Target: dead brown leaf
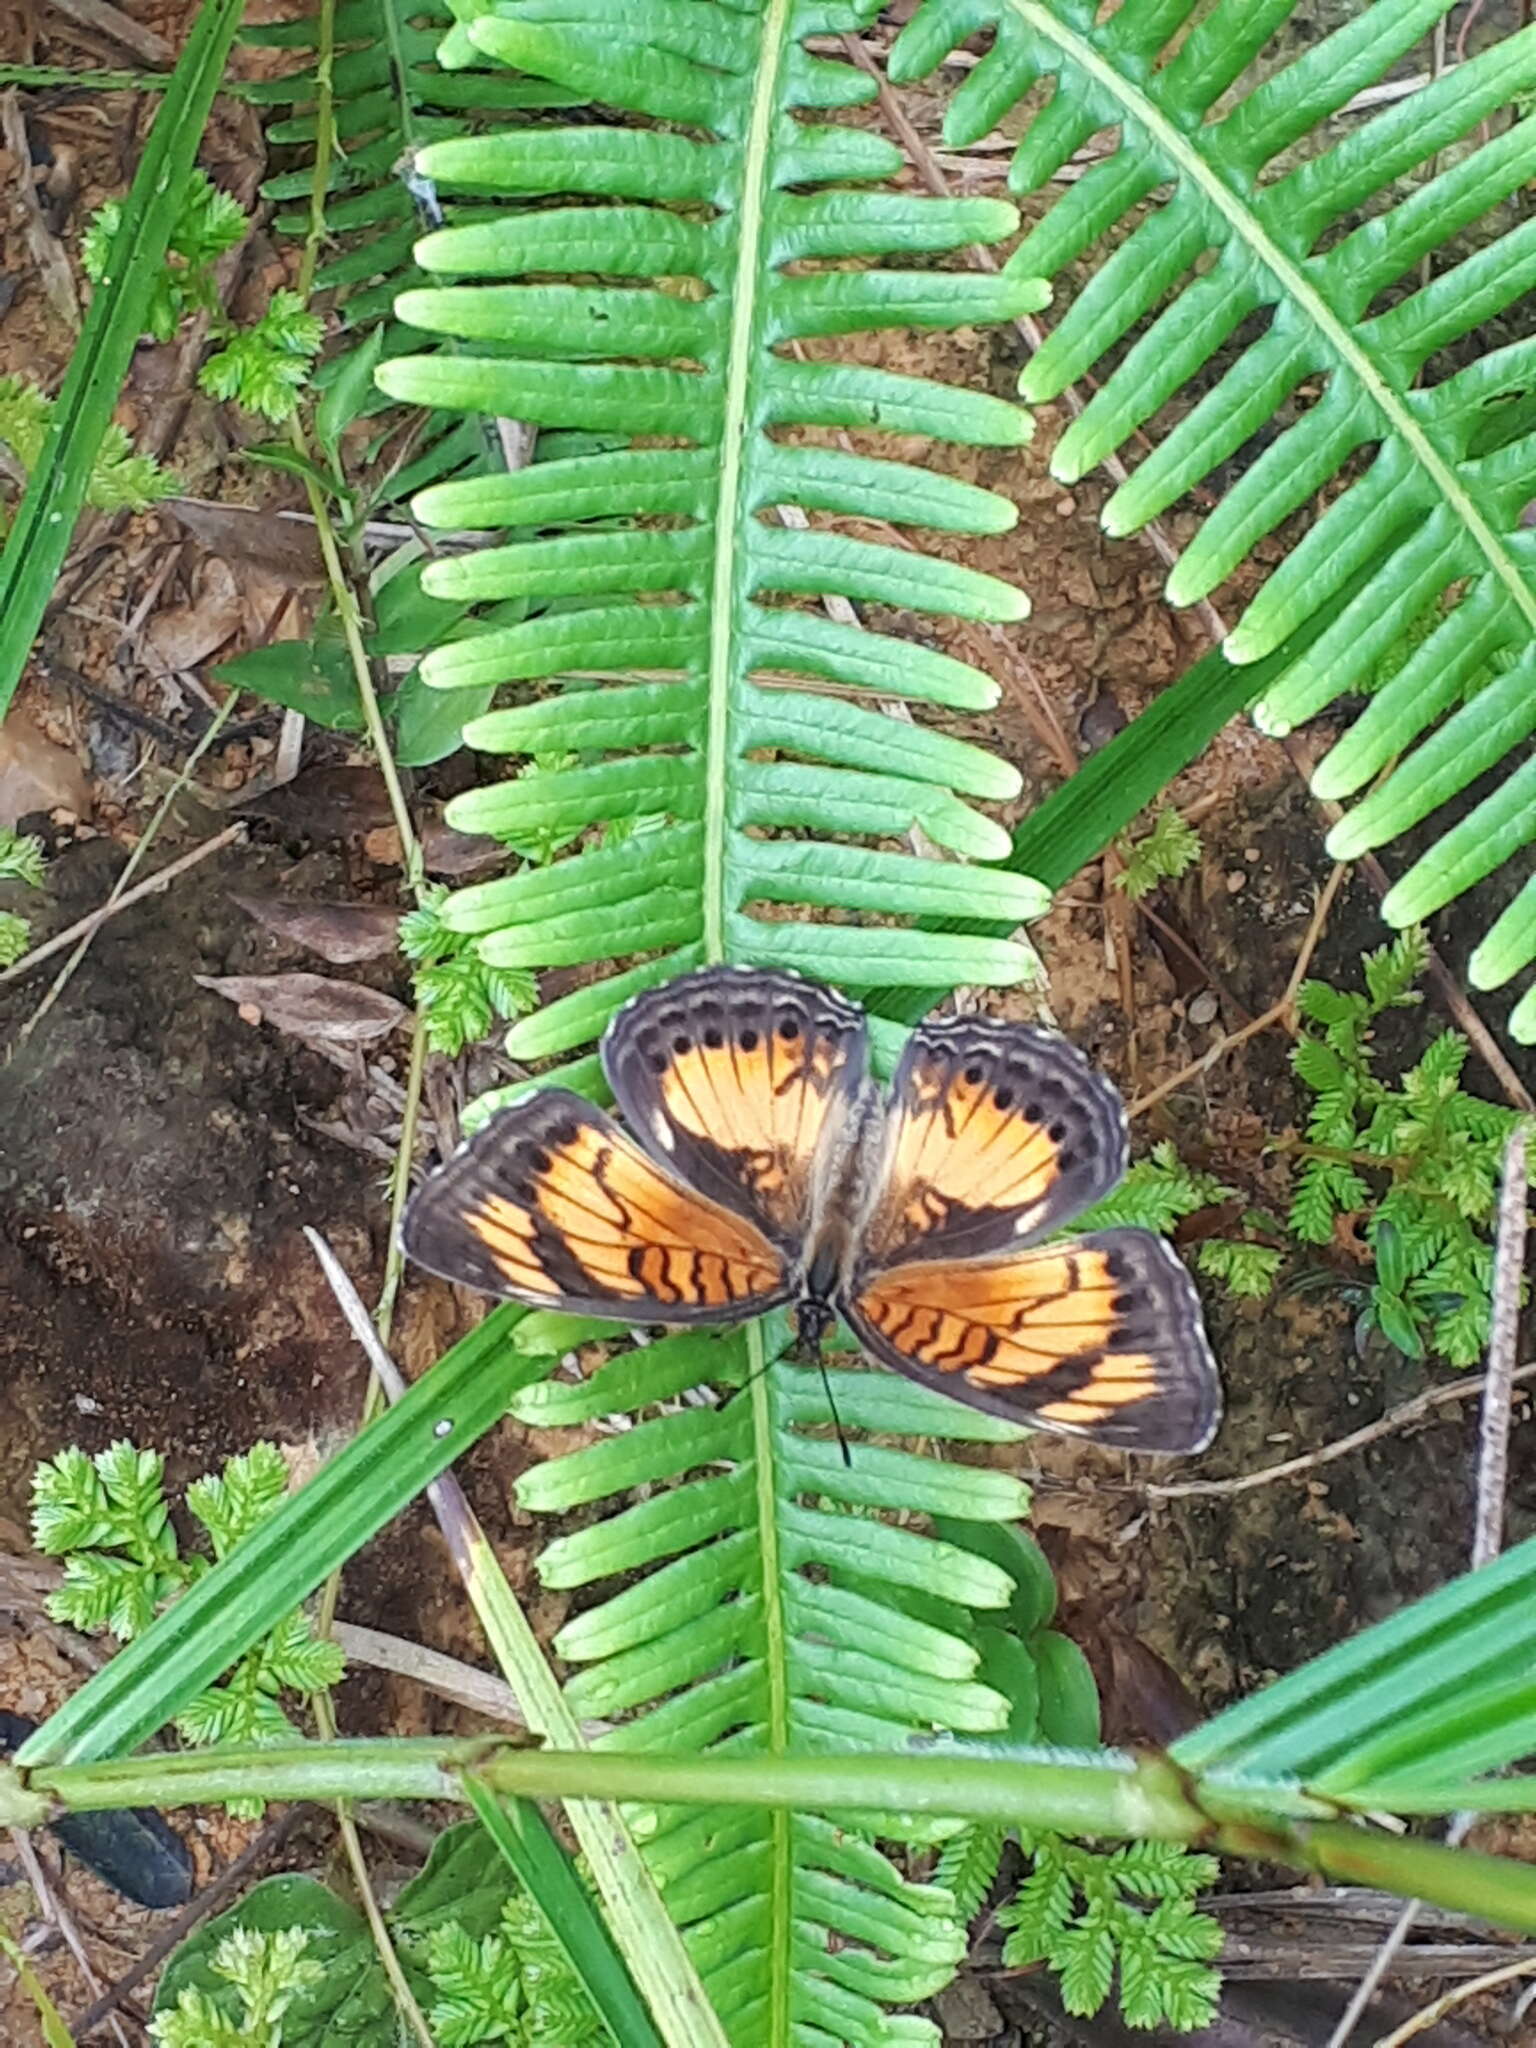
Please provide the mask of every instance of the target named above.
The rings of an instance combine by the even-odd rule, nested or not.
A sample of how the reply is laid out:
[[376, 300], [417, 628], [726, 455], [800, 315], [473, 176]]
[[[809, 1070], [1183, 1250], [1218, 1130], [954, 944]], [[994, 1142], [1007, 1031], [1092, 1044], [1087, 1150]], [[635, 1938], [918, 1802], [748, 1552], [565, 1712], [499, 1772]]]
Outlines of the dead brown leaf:
[[152, 664], [162, 671], [193, 669], [227, 645], [244, 626], [244, 607], [234, 573], [224, 560], [216, 556], [204, 560], [196, 577], [192, 600], [186, 605], [168, 607], [151, 619], [145, 634], [145, 647]]
[[391, 810], [382, 776], [372, 767], [324, 767], [304, 771], [286, 786], [263, 794], [247, 806], [253, 814], [272, 820], [285, 830], [318, 841], [356, 838], [391, 823]]
[[398, 1000], [381, 991], [339, 980], [302, 972], [260, 976], [193, 977], [199, 985], [235, 1004], [244, 1017], [252, 1010], [266, 1023], [321, 1050], [356, 1048], [374, 1043], [409, 1023], [410, 1013]]
[[14, 827], [20, 818], [35, 812], [63, 809], [82, 817], [91, 809], [88, 782], [73, 752], [46, 739], [21, 712], [12, 715], [0, 729], [0, 825]]
[[170, 512], [209, 552], [232, 564], [251, 564], [286, 583], [320, 586], [326, 581], [323, 561], [313, 527], [302, 519], [272, 512], [185, 498], [168, 498], [156, 509]]
[[487, 872], [505, 862], [506, 850], [499, 841], [487, 836], [465, 834], [449, 826], [440, 818], [429, 818], [422, 825], [420, 835], [424, 864], [430, 874], [451, 879], [458, 879]]
[[384, 956], [395, 948], [400, 912], [382, 906], [297, 899], [275, 893], [235, 894], [232, 899], [249, 915], [278, 935], [314, 952], [334, 964], [350, 964]]

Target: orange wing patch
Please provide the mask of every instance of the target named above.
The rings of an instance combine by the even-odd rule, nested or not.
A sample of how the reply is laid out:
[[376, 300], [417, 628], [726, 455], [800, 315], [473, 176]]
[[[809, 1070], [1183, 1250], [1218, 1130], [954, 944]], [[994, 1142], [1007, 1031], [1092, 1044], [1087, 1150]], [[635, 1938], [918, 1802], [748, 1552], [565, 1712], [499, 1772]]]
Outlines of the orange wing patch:
[[880, 1361], [973, 1405], [1031, 1424], [1140, 1449], [1194, 1449], [1209, 1440], [1219, 1414], [1219, 1383], [1204, 1340], [1195, 1293], [1176, 1257], [1157, 1239], [1140, 1231], [1107, 1231], [1068, 1244], [1027, 1250], [996, 1260], [907, 1262], [860, 1281], [842, 1307], [865, 1348]]
[[1008, 1251], [1046, 1234], [1112, 1187], [1125, 1169], [1125, 1122], [1117, 1093], [1063, 1039], [1040, 1031], [973, 1017], [933, 1021], [914, 1031], [895, 1077], [877, 1193], [865, 1231], [864, 1256], [872, 1267], [907, 1259], [973, 1258]]
[[996, 1087], [933, 1063], [913, 1069], [911, 1098], [899, 1119], [887, 1169], [889, 1185], [907, 1193], [901, 1217], [916, 1236], [940, 1227], [957, 1204], [971, 1209], [1007, 1207], [1025, 1213], [1040, 1206], [1059, 1174], [1060, 1140], [1044, 1125], [1021, 1112], [1005, 1087], [1001, 1103]]
[[798, 1253], [812, 1220], [817, 1169], [864, 1076], [868, 1042], [862, 1013], [833, 992], [787, 975], [719, 967], [700, 971], [638, 997], [617, 1016], [603, 1045], [604, 1066], [627, 1125], [653, 1156], [715, 1201], [757, 1222], [785, 1248]]
[[413, 1259], [450, 1278], [514, 1300], [640, 1320], [699, 1322], [738, 1320], [788, 1297], [786, 1261], [753, 1225], [671, 1179], [592, 1105], [562, 1091], [549, 1091], [503, 1113], [419, 1192], [406, 1215], [405, 1244]]

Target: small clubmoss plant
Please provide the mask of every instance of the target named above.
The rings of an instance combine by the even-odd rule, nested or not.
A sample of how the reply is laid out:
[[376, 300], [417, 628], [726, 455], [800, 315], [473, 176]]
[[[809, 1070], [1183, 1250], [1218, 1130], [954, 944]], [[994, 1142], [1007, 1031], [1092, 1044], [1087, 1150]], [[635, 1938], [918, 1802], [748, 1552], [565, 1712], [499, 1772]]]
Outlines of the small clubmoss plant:
[[[1284, 1141], [1298, 1160], [1284, 1220], [1253, 1207], [1241, 1211], [1244, 1237], [1204, 1238], [1191, 1249], [1194, 1265], [1233, 1297], [1265, 1297], [1274, 1288], [1289, 1247], [1333, 1245], [1342, 1235], [1352, 1254], [1369, 1253], [1361, 1282], [1360, 1333], [1374, 1329], [1415, 1359], [1433, 1351], [1457, 1366], [1475, 1363], [1485, 1351], [1490, 1328], [1494, 1214], [1503, 1153], [1519, 1113], [1466, 1092], [1459, 1083], [1469, 1046], [1460, 1032], [1442, 1030], [1395, 1083], [1377, 1075], [1373, 1026], [1387, 1010], [1415, 1005], [1428, 947], [1423, 931], [1413, 928], [1362, 960], [1363, 991], [1309, 979], [1297, 993], [1304, 1028], [1291, 1056], [1295, 1073], [1313, 1099], [1302, 1138]], [[1186, 1215], [1242, 1200], [1237, 1188], [1187, 1165], [1165, 1141], [1132, 1166], [1121, 1186], [1089, 1213], [1090, 1227], [1129, 1223], [1167, 1233]]]
[[[1180, 1159], [1171, 1141], [1160, 1141], [1145, 1158], [1134, 1163], [1117, 1189], [1089, 1211], [1083, 1227], [1137, 1226], [1161, 1233], [1170, 1232], [1182, 1217], [1238, 1198], [1238, 1191], [1211, 1174], [1193, 1169]], [[1285, 1255], [1282, 1247], [1249, 1240], [1208, 1238], [1197, 1246], [1194, 1261], [1201, 1272], [1220, 1283], [1229, 1295], [1263, 1297], [1270, 1293]], [[1274, 1233], [1275, 1221], [1259, 1209], [1249, 1209], [1241, 1217], [1245, 1228]]]
[[416, 907], [402, 919], [399, 936], [400, 948], [415, 967], [414, 993], [431, 1049], [452, 1057], [489, 1034], [498, 1019], [509, 1021], [530, 1011], [537, 1001], [536, 980], [528, 971], [490, 967], [480, 958], [474, 937], [451, 929], [442, 922], [439, 909], [448, 892], [441, 885], [427, 885]]
[[[102, 512], [141, 511], [180, 489], [179, 480], [150, 456], [136, 452], [125, 429], [113, 422], [108, 426], [96, 454], [85, 495], [87, 504]], [[20, 469], [30, 478], [40, 457], [53, 413], [53, 400], [23, 378], [0, 375], [0, 442], [8, 448]], [[9, 526], [8, 508], [0, 504], [0, 538]]]
[[[219, 300], [214, 279], [214, 263], [242, 240], [250, 224], [241, 206], [199, 170], [193, 172], [146, 319], [146, 332], [160, 343], [171, 340], [186, 317], [205, 313], [216, 348], [198, 374], [200, 387], [215, 400], [231, 401], [276, 423], [289, 418], [309, 377], [324, 334], [323, 323], [292, 290], [277, 291], [259, 320], [244, 328], [227, 319]], [[82, 239], [82, 264], [95, 283], [106, 278], [122, 215], [119, 203], [111, 200], [96, 212]]]
[[477, 1939], [454, 1920], [433, 1928], [427, 1937], [426, 1968], [437, 1998], [427, 2017], [439, 2048], [479, 2048], [479, 2044], [512, 2043], [521, 2048], [604, 2048], [610, 2037], [541, 1911], [526, 1894], [518, 1893], [503, 1904], [500, 1929]]
[[1162, 881], [1177, 879], [1197, 861], [1202, 850], [1199, 835], [1175, 808], [1161, 808], [1149, 830], [1141, 838], [1121, 847], [1125, 864], [1114, 880], [1133, 902], [1142, 899]]
[[175, 2008], [151, 2020], [148, 2033], [163, 2048], [283, 2048], [282, 2020], [297, 1996], [325, 1978], [324, 1964], [307, 1953], [311, 1936], [302, 1928], [282, 1928], [269, 1933], [238, 1926], [222, 1938], [209, 1961], [210, 1970], [229, 1985], [237, 2016], [231, 2018], [212, 1997], [195, 1986], [180, 1990]]
[[1471, 1365], [1482, 1355], [1489, 1335], [1493, 1257], [1492, 1228], [1502, 1156], [1518, 1113], [1469, 1094], [1459, 1084], [1468, 1042], [1455, 1030], [1441, 1031], [1395, 1085], [1377, 1076], [1371, 1027], [1386, 1010], [1420, 1002], [1416, 985], [1427, 961], [1427, 940], [1414, 928], [1363, 960], [1365, 992], [1341, 990], [1321, 981], [1304, 982], [1297, 1001], [1307, 1027], [1292, 1056], [1296, 1074], [1313, 1099], [1289, 1214], [1290, 1232], [1304, 1243], [1329, 1244], [1342, 1221], [1355, 1218], [1376, 1267], [1362, 1319], [1410, 1357], [1434, 1350], [1456, 1365]]
[[[13, 829], [0, 826], [0, 883], [13, 882], [40, 889], [44, 878], [44, 862], [41, 842], [33, 836], [17, 834]], [[0, 910], [0, 969], [12, 965], [27, 952], [31, 937], [28, 920], [18, 912]]]
[[1004, 1945], [1004, 1963], [1018, 1968], [1044, 1962], [1058, 1975], [1066, 2011], [1083, 2018], [1098, 2014], [1117, 1984], [1119, 2009], [1127, 2025], [1147, 2030], [1162, 2025], [1193, 2032], [1211, 2023], [1219, 2000], [1220, 1974], [1210, 1965], [1223, 1944], [1220, 1923], [1196, 1909], [1195, 1898], [1217, 1875], [1216, 1859], [1167, 1843], [1139, 1841], [1102, 1854], [1053, 1834], [1020, 1831], [1020, 1842], [1034, 1866], [1013, 1901], [999, 1909], [998, 1921], [1010, 1930]]
[[[54, 1620], [88, 1634], [109, 1631], [124, 1643], [144, 1631], [157, 1614], [272, 1513], [287, 1492], [288, 1470], [276, 1447], [263, 1442], [187, 1488], [185, 1508], [207, 1535], [213, 1557], [181, 1551], [171, 1519], [161, 1455], [121, 1439], [93, 1457], [72, 1446], [38, 1467], [33, 1480], [33, 1538], [40, 1552], [64, 1559], [63, 1583], [47, 1602]], [[292, 1738], [297, 1731], [280, 1703], [283, 1693], [312, 1695], [339, 1683], [345, 1662], [335, 1643], [316, 1637], [305, 1615], [294, 1612], [244, 1655], [222, 1682], [204, 1689], [176, 1716], [176, 1729], [189, 1744], [269, 1743]], [[260, 1802], [243, 1802], [235, 1811], [259, 1813]]]

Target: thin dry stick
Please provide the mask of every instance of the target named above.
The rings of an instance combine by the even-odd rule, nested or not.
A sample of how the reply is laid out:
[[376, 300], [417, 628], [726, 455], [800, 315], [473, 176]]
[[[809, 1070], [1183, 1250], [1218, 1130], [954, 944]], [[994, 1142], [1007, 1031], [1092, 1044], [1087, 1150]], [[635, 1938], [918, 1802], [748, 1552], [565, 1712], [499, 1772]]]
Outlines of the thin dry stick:
[[[44, 1917], [57, 1928], [69, 1949], [92, 1996], [98, 1999], [102, 1993], [102, 1985], [91, 1964], [78, 1929], [64, 1902], [55, 1896], [27, 1833], [20, 1829], [10, 1829], [12, 1847], [34, 1893]], [[112, 2031], [122, 2048], [129, 2048], [127, 2037], [115, 2014], [111, 2020]]]
[[[62, 994], [92, 944], [96, 930], [109, 914], [122, 907], [128, 895], [128, 884], [155, 840], [174, 803], [189, 784], [200, 759], [216, 739], [233, 710], [238, 693], [231, 692], [188, 757], [150, 819], [112, 889], [101, 914], [89, 925], [38, 1007], [20, 1028], [14, 1050], [22, 1046]], [[157, 885], [172, 877], [175, 865], [156, 878]], [[210, 844], [202, 849], [204, 855], [214, 849]], [[190, 856], [184, 858], [182, 865], [190, 865]], [[20, 972], [25, 960], [12, 971]]]
[[1291, 1029], [1295, 1002], [1346, 869], [1344, 863], [1335, 866], [1323, 887], [1286, 988], [1280, 1000], [1234, 1033], [1223, 1034], [1195, 1061], [1156, 1088], [1132, 1102], [1128, 1114], [1136, 1117], [1204, 1072], [1233, 1049], [1274, 1024], [1283, 1022]]
[[1378, 2037], [1373, 2048], [1398, 2048], [1443, 2019], [1459, 2004], [1504, 1984], [1536, 1973], [1536, 1958], [1526, 1958], [1462, 1983], [1418, 2012], [1388, 2035]]
[[194, 848], [136, 886], [108, 899], [104, 904], [54, 937], [36, 947], [0, 974], [0, 983], [9, 982], [30, 972], [77, 940], [91, 938], [102, 924], [142, 899], [162, 890], [192, 867], [245, 836], [247, 826], [241, 821]]
[[[1139, 1489], [1149, 1497], [1162, 1499], [1237, 1495], [1271, 1483], [1307, 1472], [1347, 1455], [1416, 1422], [1439, 1407], [1482, 1393], [1488, 1384], [1486, 1377], [1450, 1383], [1428, 1390], [1375, 1421], [1312, 1452], [1232, 1478], [1144, 1486]], [[1509, 1387], [1536, 1378], [1536, 1361], [1509, 1373]]]
[[[1474, 1570], [1488, 1565], [1500, 1552], [1504, 1524], [1510, 1396], [1526, 1227], [1525, 1129], [1519, 1126], [1506, 1148], [1495, 1251], [1494, 1305], [1481, 1427], [1471, 1564]], [[1413, 1899], [1403, 1907], [1330, 2038], [1326, 2048], [1344, 2048], [1417, 1920], [1421, 1903]], [[1466, 1810], [1453, 1815], [1445, 1836], [1447, 1846], [1458, 1847], [1470, 1831], [1477, 1815]]]
[[1509, 1437], [1527, 1223], [1526, 1127], [1522, 1123], [1514, 1129], [1506, 1146], [1497, 1222], [1492, 1310], [1485, 1397], [1482, 1410], [1472, 1566], [1475, 1570], [1491, 1562], [1502, 1550], [1507, 1481]]

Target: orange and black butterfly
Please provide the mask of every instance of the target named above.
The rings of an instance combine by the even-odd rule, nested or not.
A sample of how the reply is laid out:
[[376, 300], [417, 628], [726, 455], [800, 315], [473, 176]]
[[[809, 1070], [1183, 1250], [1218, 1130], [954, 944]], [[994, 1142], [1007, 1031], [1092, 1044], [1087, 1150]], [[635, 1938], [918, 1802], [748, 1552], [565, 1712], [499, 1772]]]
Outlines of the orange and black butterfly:
[[515, 1301], [636, 1324], [729, 1324], [793, 1303], [801, 1339], [813, 1349], [839, 1314], [871, 1357], [965, 1403], [1028, 1424], [1139, 1451], [1192, 1452], [1207, 1445], [1220, 1417], [1220, 1389], [1192, 1283], [1168, 1245], [1146, 1230], [1117, 1228], [1041, 1243], [1116, 1184], [1126, 1168], [1126, 1121], [1117, 1092], [1060, 1036], [976, 1017], [930, 1019], [911, 1034], [887, 1095], [869, 1079], [865, 1015], [837, 993], [787, 974], [711, 966], [638, 996], [616, 1015], [601, 1046], [604, 1068], [627, 1130], [573, 1092], [548, 1088], [499, 1113], [412, 1200], [403, 1227], [407, 1254], [436, 1274]]

